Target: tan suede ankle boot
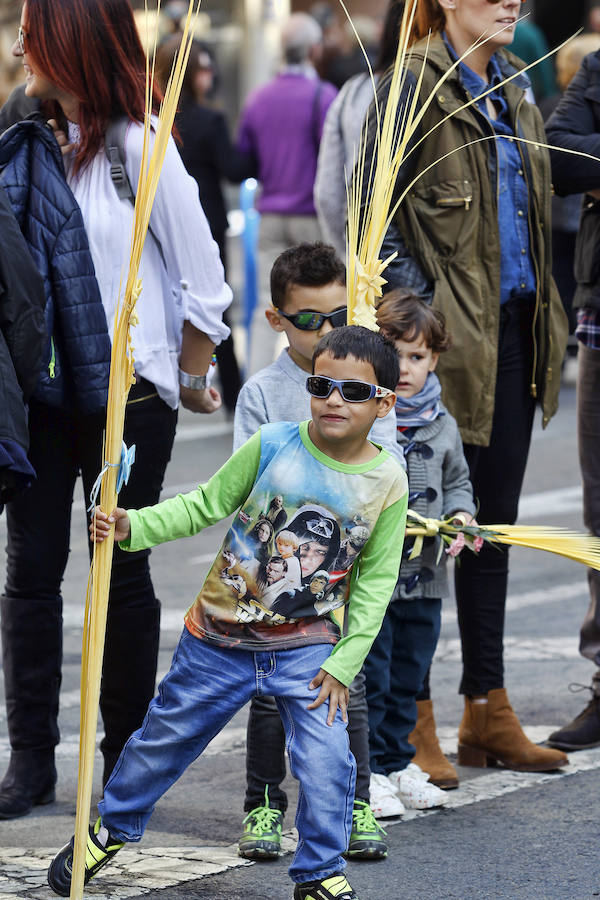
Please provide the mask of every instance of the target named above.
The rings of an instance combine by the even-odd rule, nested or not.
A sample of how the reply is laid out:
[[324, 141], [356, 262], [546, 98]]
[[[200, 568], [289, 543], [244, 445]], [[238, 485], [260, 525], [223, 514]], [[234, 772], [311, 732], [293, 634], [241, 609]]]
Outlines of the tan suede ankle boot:
[[531, 742], [525, 735], [508, 699], [506, 690], [502, 688], [489, 691], [487, 695], [488, 703], [476, 703], [465, 696], [465, 709], [458, 736], [458, 765], [483, 767], [499, 763], [507, 768], [519, 771], [547, 771], [556, 769], [568, 763], [568, 758], [562, 751], [539, 746]]
[[415, 746], [416, 752], [412, 762], [419, 766], [421, 770], [429, 774], [429, 782], [442, 789], [447, 790], [458, 788], [459, 778], [455, 768], [443, 753], [437, 737], [435, 721], [432, 700], [422, 700], [417, 702], [418, 717], [416, 727], [409, 736], [409, 743]]

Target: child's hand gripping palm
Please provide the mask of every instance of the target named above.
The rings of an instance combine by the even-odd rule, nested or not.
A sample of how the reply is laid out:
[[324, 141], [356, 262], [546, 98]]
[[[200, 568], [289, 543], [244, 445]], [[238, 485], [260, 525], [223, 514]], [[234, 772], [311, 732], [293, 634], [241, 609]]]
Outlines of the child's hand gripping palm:
[[96, 505], [89, 528], [92, 541], [98, 543], [103, 542], [108, 535], [113, 524], [115, 528], [114, 537], [115, 542], [123, 541], [130, 536], [130, 521], [125, 509], [117, 507], [113, 511], [109, 516], [98, 506]]

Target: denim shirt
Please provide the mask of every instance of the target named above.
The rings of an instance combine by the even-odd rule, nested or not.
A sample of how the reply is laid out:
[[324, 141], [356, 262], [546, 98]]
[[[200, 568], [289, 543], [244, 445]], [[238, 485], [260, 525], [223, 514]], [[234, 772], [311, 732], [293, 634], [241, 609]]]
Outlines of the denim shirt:
[[[497, 186], [497, 208], [501, 258], [500, 265], [500, 300], [501, 304], [515, 296], [534, 294], [536, 290], [536, 276], [530, 249], [530, 240], [528, 220], [529, 202], [527, 183], [518, 144], [513, 138], [514, 132], [508, 113], [508, 106], [500, 87], [484, 97], [480, 97], [488, 89], [504, 80], [496, 57], [492, 56], [488, 68], [489, 84], [463, 62], [459, 64], [459, 74], [464, 88], [475, 100], [475, 107], [486, 117], [497, 137], [493, 144], [496, 153], [490, 153], [490, 176]], [[497, 113], [497, 119], [491, 119], [486, 106], [487, 96], [493, 102]], [[445, 41], [453, 60], [458, 58], [444, 34]]]

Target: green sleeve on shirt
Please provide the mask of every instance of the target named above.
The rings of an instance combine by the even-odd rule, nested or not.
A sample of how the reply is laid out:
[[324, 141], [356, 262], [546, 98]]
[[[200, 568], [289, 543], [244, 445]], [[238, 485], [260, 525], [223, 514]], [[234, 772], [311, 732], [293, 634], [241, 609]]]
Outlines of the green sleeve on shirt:
[[139, 510], [128, 510], [131, 526], [130, 537], [118, 545], [124, 550], [133, 552], [183, 537], [191, 536], [229, 516], [241, 506], [252, 490], [258, 471], [261, 453], [261, 434], [257, 432], [231, 456], [207, 483], [186, 494], [181, 494], [150, 507]]
[[353, 569], [349, 595], [347, 635], [338, 642], [322, 668], [347, 686], [351, 683], [360, 670], [373, 642], [379, 631], [389, 602], [397, 581], [401, 560], [408, 501], [406, 492], [401, 498], [382, 512], [358, 560], [358, 572]]

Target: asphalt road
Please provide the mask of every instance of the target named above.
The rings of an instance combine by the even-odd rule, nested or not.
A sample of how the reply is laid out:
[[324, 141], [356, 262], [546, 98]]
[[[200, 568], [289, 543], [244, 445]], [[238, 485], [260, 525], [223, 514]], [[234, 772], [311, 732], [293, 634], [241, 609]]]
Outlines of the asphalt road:
[[[493, 770], [461, 770], [461, 788], [451, 794], [451, 809], [411, 815], [388, 826], [390, 856], [385, 862], [349, 864], [350, 879], [362, 900], [416, 900], [438, 898], [513, 898], [522, 900], [584, 900], [600, 895], [600, 877], [597, 866], [599, 749], [571, 755], [571, 764], [562, 775], [525, 775]], [[158, 805], [141, 845], [120, 853], [115, 862], [85, 893], [94, 898], [187, 898], [263, 900], [290, 900], [292, 891], [285, 872], [290, 855], [270, 864], [245, 865], [235, 854], [242, 815], [245, 763], [244, 747], [246, 710], [242, 711]], [[586, 705], [587, 693], [571, 694], [569, 682], [589, 683], [593, 667], [577, 656], [578, 628], [588, 600], [584, 569], [551, 555], [513, 550], [506, 630], [507, 687], [514, 706], [533, 739], [540, 740]], [[45, 899], [54, 896], [45, 885], [46, 860], [73, 832], [76, 785], [80, 645], [87, 562], [83, 497], [78, 496], [73, 518], [72, 550], [64, 585], [65, 635], [57, 802], [21, 820], [0, 823], [0, 900], [10, 897]], [[520, 518], [530, 524], [564, 524], [581, 529], [581, 503], [575, 439], [574, 389], [563, 388], [560, 412], [545, 432], [536, 424]], [[219, 525], [194, 538], [157, 548], [152, 557], [153, 578], [164, 607], [159, 671], [166, 671], [180, 631], [183, 612], [193, 599], [227, 526]], [[227, 456], [231, 445], [230, 426], [220, 413], [209, 419], [183, 414], [165, 486], [165, 497], [206, 479]], [[452, 755], [463, 702], [457, 693], [460, 653], [453, 600], [445, 604], [442, 635], [432, 674], [433, 697], [442, 742]], [[0, 706], [0, 767], [5, 765], [9, 753], [4, 712]], [[100, 790], [98, 757], [94, 799]], [[0, 541], [4, 543], [5, 521], [0, 519]], [[290, 796], [295, 796], [295, 783], [288, 777]], [[291, 813], [285, 827], [293, 828]]]

